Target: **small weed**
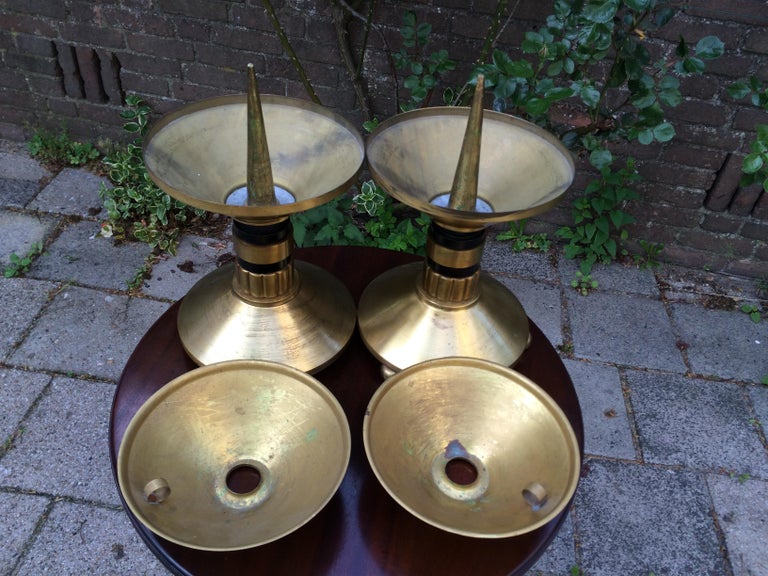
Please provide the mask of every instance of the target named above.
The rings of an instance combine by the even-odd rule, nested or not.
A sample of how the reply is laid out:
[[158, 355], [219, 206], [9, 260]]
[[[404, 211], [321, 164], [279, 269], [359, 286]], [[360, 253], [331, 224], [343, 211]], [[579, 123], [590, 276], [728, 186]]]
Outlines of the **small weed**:
[[508, 230], [497, 235], [495, 239], [503, 241], [511, 241], [511, 248], [513, 252], [520, 252], [526, 250], [535, 250], [543, 252], [547, 252], [551, 246], [551, 242], [545, 233], [526, 234], [524, 230], [525, 226], [525, 219], [520, 221], [511, 221], [508, 225]]
[[761, 313], [759, 308], [754, 304], [745, 303], [739, 308], [743, 313], [748, 314], [753, 323], [759, 323], [761, 319]]
[[28, 253], [24, 256], [20, 256], [15, 253], [11, 253], [9, 257], [10, 263], [4, 268], [4, 277], [9, 278], [16, 277], [27, 272], [36, 258], [43, 253], [43, 244], [39, 242], [32, 245]]
[[758, 295], [764, 296], [768, 296], [768, 279], [764, 278], [760, 278], [757, 282], [757, 289]]
[[584, 576], [584, 573], [582, 569], [576, 565], [575, 565], [570, 568], [569, 572], [569, 576]]
[[150, 275], [154, 259], [152, 255], [148, 256], [142, 266], [136, 271], [135, 275], [131, 279], [126, 281], [127, 286], [129, 291], [138, 291], [141, 287], [143, 283]]
[[569, 342], [568, 343], [564, 343], [557, 346], [558, 350], [563, 354], [567, 355], [571, 355], [573, 353], [574, 349], [573, 343]]
[[64, 129], [57, 134], [38, 130], [33, 135], [31, 139], [27, 144], [27, 149], [32, 157], [54, 164], [68, 166], [82, 166], [100, 157], [100, 151], [91, 143], [72, 140]]
[[592, 279], [590, 275], [586, 274], [581, 271], [577, 271], [576, 276], [571, 282], [571, 287], [577, 290], [581, 295], [585, 296], [592, 290], [596, 289], [598, 286], [598, 282]]
[[768, 375], [765, 375], [760, 381], [760, 383], [766, 386], [768, 386]]
[[642, 269], [655, 269], [660, 266], [659, 255], [664, 250], [665, 244], [648, 242], [641, 239], [639, 242], [640, 247], [643, 251], [643, 254], [638, 254], [633, 256], [634, 261], [637, 266]]

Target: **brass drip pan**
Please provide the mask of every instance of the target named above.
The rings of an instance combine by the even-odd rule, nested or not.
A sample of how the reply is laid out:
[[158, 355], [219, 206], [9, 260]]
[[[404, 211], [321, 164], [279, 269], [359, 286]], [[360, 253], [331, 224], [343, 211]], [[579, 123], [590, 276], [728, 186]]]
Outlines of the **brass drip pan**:
[[466, 358], [445, 358], [416, 364], [392, 376], [382, 384], [370, 401], [364, 423], [364, 443], [367, 456], [377, 478], [393, 498], [407, 510], [427, 523], [452, 533], [479, 538], [498, 538], [518, 536], [544, 525], [561, 512], [573, 496], [579, 479], [580, 461], [578, 442], [567, 418], [557, 404], [536, 384], [516, 371], [485, 360]]
[[121, 443], [117, 462], [118, 482], [127, 506], [148, 529], [175, 543], [195, 549], [221, 551], [249, 548], [275, 540], [303, 526], [327, 504], [341, 483], [350, 457], [350, 435], [346, 417], [336, 398], [317, 380], [294, 368], [275, 363], [249, 360], [224, 362], [193, 370], [170, 382], [148, 399], [130, 422]]

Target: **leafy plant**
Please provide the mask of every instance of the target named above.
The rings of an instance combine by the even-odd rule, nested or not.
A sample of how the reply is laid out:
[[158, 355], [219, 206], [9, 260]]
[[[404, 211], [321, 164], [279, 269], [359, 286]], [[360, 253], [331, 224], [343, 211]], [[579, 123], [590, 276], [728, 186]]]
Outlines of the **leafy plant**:
[[108, 175], [114, 186], [110, 187], [102, 185], [99, 191], [114, 231], [147, 243], [151, 248], [175, 253], [178, 240], [179, 227], [204, 214], [202, 210], [194, 209], [177, 200], [173, 199], [155, 185], [147, 172], [142, 155], [142, 141], [147, 129], [151, 109], [138, 96], [130, 95], [125, 98], [129, 108], [120, 113], [125, 121], [124, 130], [137, 136], [127, 147], [113, 151], [103, 161], [108, 168]]
[[43, 246], [41, 242], [37, 242], [32, 244], [27, 254], [23, 256], [20, 256], [15, 253], [11, 253], [9, 257], [9, 263], [4, 270], [4, 277], [9, 278], [16, 277], [28, 271], [36, 258], [43, 253]]
[[551, 242], [545, 233], [527, 234], [524, 232], [526, 220], [512, 221], [508, 223], [508, 230], [497, 235], [496, 240], [511, 241], [511, 248], [514, 252], [518, 252], [531, 249], [543, 252], [547, 252], [550, 248]]
[[294, 238], [298, 246], [337, 245], [352, 245], [371, 246], [415, 253], [423, 253], [430, 219], [425, 215], [419, 214], [414, 218], [408, 216], [409, 207], [395, 201], [371, 180], [362, 183], [359, 193], [353, 196], [341, 196], [328, 203], [292, 216]]
[[638, 194], [630, 185], [639, 179], [632, 158], [627, 160], [625, 166], [617, 170], [612, 170], [613, 158], [609, 151], [601, 148], [592, 152], [590, 159], [591, 164], [600, 171], [600, 177], [589, 182], [582, 194], [574, 203], [572, 213], [574, 225], [560, 228], [556, 233], [558, 237], [567, 241], [564, 252], [567, 258], [580, 260], [580, 268], [583, 275], [588, 275], [595, 263], [608, 263], [616, 259], [620, 251], [619, 243], [627, 238], [628, 234], [625, 227], [634, 222], [634, 218], [622, 208], [626, 202], [637, 198]]
[[653, 62], [645, 41], [648, 34], [666, 25], [676, 12], [675, 4], [666, 0], [555, 0], [552, 14], [541, 29], [527, 32], [521, 46], [524, 58], [515, 59], [497, 49], [489, 62], [479, 65], [474, 72], [484, 74], [486, 86], [493, 91], [495, 109], [523, 116], [559, 135], [566, 145], [590, 153], [590, 162], [599, 172], [599, 177], [588, 184], [582, 197], [576, 201], [573, 212], [574, 225], [559, 229], [558, 236], [569, 241], [565, 256], [580, 259], [582, 273], [587, 274], [595, 262], [614, 259], [620, 253], [619, 244], [628, 237], [625, 227], [634, 220], [624, 209], [625, 202], [637, 196], [629, 187], [639, 179], [630, 158], [625, 167], [614, 171], [609, 167], [613, 161], [609, 146], [615, 140], [636, 141], [642, 144], [665, 143], [674, 137], [675, 129], [665, 118], [664, 110], [682, 103], [678, 76], [702, 73], [705, 60], [719, 57], [723, 52], [723, 43], [713, 35], [703, 38], [692, 48], [681, 38], [672, 57]]
[[754, 323], [759, 323], [761, 319], [761, 313], [759, 307], [754, 304], [749, 303], [745, 303], [739, 308], [743, 313], [747, 314]]
[[[744, 159], [742, 165], [742, 176], [740, 186], [748, 186], [753, 184], [760, 183], [764, 191], [768, 192], [768, 125], [756, 125], [757, 134], [756, 139], [750, 143], [750, 152]], [[749, 97], [754, 105], [768, 110], [768, 87], [764, 86], [760, 80], [754, 76], [746, 80], [742, 80], [731, 85], [728, 89], [728, 94], [736, 100]]]
[[415, 13], [411, 11], [406, 11], [403, 16], [403, 24], [400, 30], [402, 40], [402, 46], [399, 51], [392, 54], [395, 67], [406, 74], [402, 84], [408, 91], [410, 95], [407, 101], [399, 105], [402, 111], [414, 109], [429, 103], [433, 92], [437, 85], [439, 76], [443, 73], [455, 69], [455, 62], [448, 57], [448, 51], [443, 49], [432, 52], [427, 52], [427, 47], [430, 42], [431, 24], [418, 22]]
[[101, 153], [92, 143], [72, 140], [65, 129], [56, 134], [40, 130], [34, 133], [27, 145], [27, 149], [31, 156], [54, 164], [68, 166], [82, 166], [100, 157]]

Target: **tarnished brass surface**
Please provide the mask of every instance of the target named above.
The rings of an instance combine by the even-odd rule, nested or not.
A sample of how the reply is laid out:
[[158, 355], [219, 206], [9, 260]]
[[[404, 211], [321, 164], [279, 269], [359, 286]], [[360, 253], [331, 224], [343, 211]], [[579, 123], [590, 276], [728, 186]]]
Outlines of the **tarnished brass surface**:
[[291, 214], [323, 204], [348, 188], [362, 165], [364, 157], [364, 143], [359, 133], [346, 119], [312, 102], [280, 96], [264, 95], [260, 98], [269, 149], [272, 175], [275, 185], [286, 190], [296, 198], [294, 203], [267, 206], [229, 205], [225, 202], [232, 191], [247, 186], [247, 117], [246, 94], [211, 98], [187, 105], [165, 116], [154, 125], [145, 138], [144, 157], [147, 170], [155, 182], [171, 196], [197, 208], [241, 218], [266, 218]]
[[260, 206], [277, 204], [277, 199], [275, 193], [267, 138], [259, 90], [253, 64], [248, 64], [247, 69], [248, 82], [247, 103], [247, 119], [248, 123], [247, 140], [247, 162], [246, 171], [248, 204]]
[[580, 459], [577, 440], [565, 414], [539, 386], [518, 372], [487, 361], [467, 358], [446, 358], [415, 365], [392, 376], [382, 384], [370, 401], [364, 422], [364, 445], [370, 463], [378, 479], [393, 498], [406, 509], [429, 524], [450, 532], [478, 538], [499, 538], [520, 535], [544, 525], [562, 511], [574, 494], [579, 479]]
[[548, 210], [558, 203], [573, 179], [574, 163], [570, 154], [555, 136], [532, 124], [515, 117], [487, 110], [483, 111], [482, 132], [477, 197], [489, 204], [493, 212], [478, 212], [470, 210], [456, 210], [431, 204], [432, 200], [441, 195], [450, 193], [458, 163], [469, 112], [469, 108], [451, 107], [434, 107], [411, 111], [397, 115], [381, 123], [367, 140], [367, 159], [373, 177], [389, 194], [406, 204], [426, 213], [448, 226], [470, 227], [525, 218]]
[[129, 508], [141, 522], [160, 536], [189, 548], [219, 551], [242, 549], [270, 542], [293, 531], [315, 516], [336, 492], [346, 471], [350, 453], [350, 433], [344, 412], [334, 396], [314, 378], [287, 366], [267, 362], [241, 361], [210, 365], [184, 374], [160, 389], [140, 408], [128, 426], [120, 447], [117, 464], [118, 484]]
[[397, 371], [422, 361], [451, 356], [471, 356], [510, 365], [518, 359], [529, 343], [528, 319], [522, 306], [515, 296], [504, 286], [484, 271], [479, 274], [477, 291], [482, 296], [464, 303], [430, 299], [422, 288], [423, 263], [415, 263], [392, 269], [373, 280], [366, 288], [360, 300], [358, 320], [362, 339], [371, 352], [387, 367]]
[[432, 216], [434, 222], [427, 244], [426, 269], [418, 276], [411, 267], [385, 274], [367, 287], [359, 303], [358, 318], [362, 339], [387, 370], [399, 370], [423, 361], [448, 356], [470, 356], [512, 366], [530, 342], [527, 316], [516, 297], [490, 276], [479, 273], [484, 237], [478, 235], [488, 224], [522, 219], [549, 209], [559, 202], [573, 180], [574, 160], [557, 138], [533, 124], [511, 116], [482, 109], [482, 81], [480, 77], [471, 109], [451, 107], [421, 109], [400, 114], [380, 124], [367, 140], [367, 159], [373, 177], [393, 197]]
[[[259, 95], [253, 68], [248, 66], [248, 94], [207, 99], [184, 107], [160, 119], [145, 137], [144, 162], [152, 179], [174, 198], [201, 209], [231, 216], [246, 229], [270, 230], [286, 221], [289, 215], [325, 203], [349, 187], [364, 162], [364, 143], [358, 131], [344, 118], [314, 103], [285, 97]], [[295, 273], [292, 256], [293, 236], [289, 232], [278, 240], [263, 243], [233, 235], [238, 264], [223, 269], [231, 275], [225, 279], [222, 269], [201, 280], [188, 294], [179, 313], [179, 334], [185, 348], [198, 364], [207, 364], [236, 359], [265, 359], [288, 364], [311, 373], [327, 365], [341, 352], [353, 334], [356, 313], [354, 303], [346, 288], [328, 273], [314, 267], [305, 274]], [[294, 283], [303, 276], [302, 285]]]
[[[185, 349], [193, 360], [201, 365], [244, 358], [267, 360], [287, 364], [306, 372], [313, 373], [330, 364], [344, 349], [354, 331], [356, 319], [354, 301], [343, 283], [321, 268], [301, 261], [295, 261], [293, 267], [298, 278], [292, 280], [293, 291], [271, 303], [268, 298], [261, 304], [243, 298], [234, 291], [233, 281], [248, 281], [235, 276], [235, 264], [226, 265], [210, 273], [195, 284], [185, 297], [179, 309], [178, 322], [179, 335]], [[283, 277], [278, 273], [265, 275], [270, 280]], [[256, 287], [246, 286], [241, 289], [260, 290]]]
[[476, 84], [465, 130], [463, 138], [462, 146], [454, 176], [448, 207], [452, 210], [466, 211], [475, 209], [478, 189], [478, 183], [482, 137], [484, 76], [480, 73], [476, 78]]

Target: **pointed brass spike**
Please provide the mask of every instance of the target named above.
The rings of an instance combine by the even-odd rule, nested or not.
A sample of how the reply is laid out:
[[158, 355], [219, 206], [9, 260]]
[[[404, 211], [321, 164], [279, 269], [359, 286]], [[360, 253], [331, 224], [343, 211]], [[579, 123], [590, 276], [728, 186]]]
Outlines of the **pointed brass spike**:
[[264, 206], [277, 204], [263, 115], [260, 97], [253, 64], [248, 63], [247, 128], [247, 205], [259, 205]]
[[448, 207], [455, 210], [474, 211], [476, 206], [483, 116], [483, 104], [484, 76], [480, 73], [477, 77], [477, 82], [470, 109], [467, 126], [464, 136], [460, 155], [451, 190]]

